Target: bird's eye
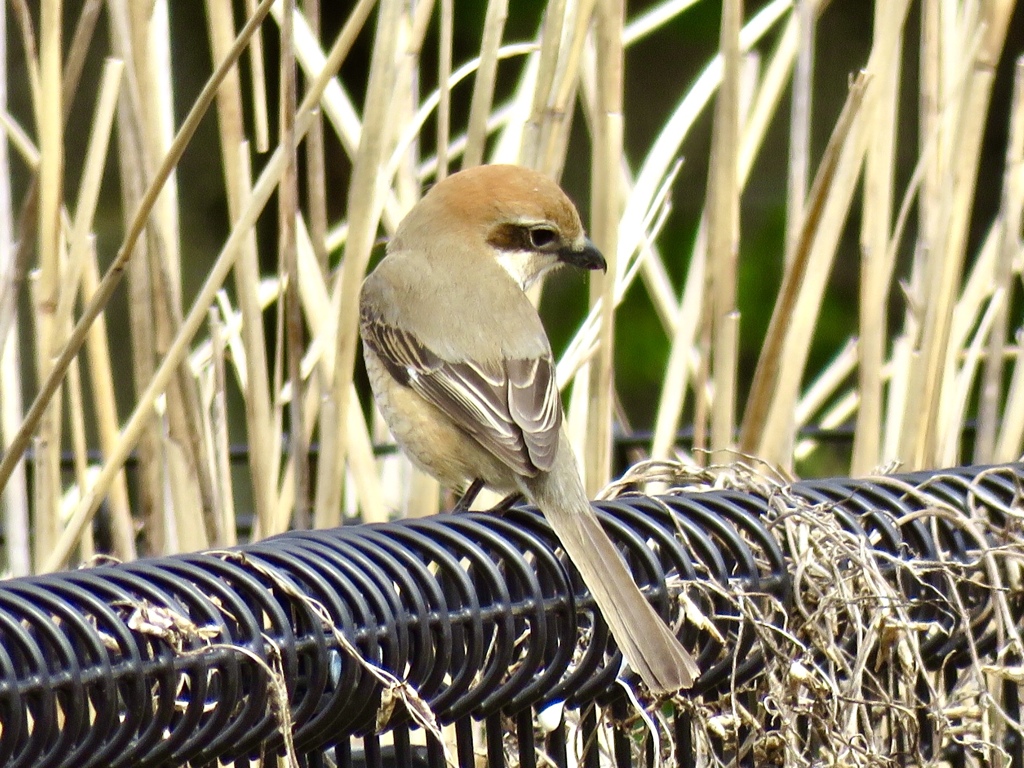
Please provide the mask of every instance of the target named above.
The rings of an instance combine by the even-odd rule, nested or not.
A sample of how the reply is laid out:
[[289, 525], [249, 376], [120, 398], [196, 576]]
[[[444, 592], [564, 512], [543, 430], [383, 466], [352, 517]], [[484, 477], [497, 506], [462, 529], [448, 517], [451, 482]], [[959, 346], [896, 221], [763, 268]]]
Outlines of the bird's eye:
[[547, 248], [553, 245], [557, 239], [557, 233], [552, 229], [545, 227], [534, 227], [529, 230], [530, 240], [531, 245], [537, 249]]

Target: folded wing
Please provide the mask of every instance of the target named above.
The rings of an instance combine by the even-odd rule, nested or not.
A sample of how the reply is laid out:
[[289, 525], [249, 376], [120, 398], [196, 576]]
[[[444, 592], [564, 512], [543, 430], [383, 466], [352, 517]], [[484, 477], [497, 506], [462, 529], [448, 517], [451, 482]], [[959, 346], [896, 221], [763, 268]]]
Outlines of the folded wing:
[[446, 361], [426, 347], [413, 333], [364, 314], [361, 320], [363, 338], [397, 381], [413, 390], [444, 413], [485, 448], [519, 474], [530, 478], [551, 468], [557, 448], [562, 415], [551, 356], [482, 363], [475, 361]]

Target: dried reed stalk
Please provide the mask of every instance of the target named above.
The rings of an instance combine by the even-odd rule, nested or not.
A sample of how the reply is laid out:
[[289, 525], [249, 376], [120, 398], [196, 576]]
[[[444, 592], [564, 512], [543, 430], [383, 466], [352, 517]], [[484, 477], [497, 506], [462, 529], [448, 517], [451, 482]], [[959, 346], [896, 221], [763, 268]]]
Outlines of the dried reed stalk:
[[[175, 372], [166, 394], [161, 448], [167, 471], [167, 486], [172, 504], [175, 546], [188, 550], [208, 545], [216, 525], [212, 512], [216, 506], [213, 480], [210, 474], [209, 446], [204, 443], [200, 429], [202, 418], [196, 382], [186, 367]], [[135, 48], [135, 68], [129, 76], [129, 93], [136, 97], [138, 114], [134, 125], [140, 148], [142, 182], [148, 185], [173, 139], [174, 123], [172, 97], [168, 6], [165, 0], [158, 0], [150, 10], [131, 4], [132, 41]], [[181, 270], [176, 170], [172, 167], [155, 201], [146, 229], [152, 294], [150, 305], [155, 329], [156, 353], [159, 357], [177, 332], [182, 320]]]
[[960, 39], [941, 41], [940, 56], [964, 52], [961, 57], [946, 64], [954, 78], [938, 107], [946, 140], [940, 141], [940, 151], [946, 150], [939, 170], [947, 187], [930, 200], [934, 215], [929, 215], [925, 232], [929, 248], [921, 286], [927, 299], [923, 308], [919, 364], [912, 369], [908, 401], [913, 405], [905, 415], [901, 456], [912, 468], [931, 465], [937, 461], [943, 436], [938, 431], [940, 404], [949, 384], [955, 353], [949, 344], [950, 325], [956, 290], [963, 268], [970, 211], [972, 207], [982, 138], [996, 65], [1000, 56], [1013, 3], [1006, 0], [999, 0], [976, 8], [977, 15], [952, 32]]
[[[155, 553], [231, 542], [237, 520], [227, 437], [233, 417], [246, 429], [257, 537], [298, 525], [337, 525], [348, 515], [383, 521], [397, 508], [418, 516], [438, 509], [438, 486], [398, 458], [373, 456], [386, 432], [355, 389], [357, 293], [379, 230], [390, 234], [430, 180], [443, 178], [454, 163], [521, 162], [558, 178], [583, 134], [591, 152], [590, 232], [610, 261], [608, 277], [594, 276], [587, 315], [558, 364], [559, 385], [572, 388], [567, 421], [593, 491], [609, 477], [613, 429], [629, 425], [616, 401], [614, 361], [619, 302], [630, 288], [646, 292], [669, 350], [655, 421], [653, 456], [670, 457], [687, 401], [693, 402], [696, 448], [730, 449], [737, 410], [745, 404], [739, 448], [785, 468], [816, 460], [820, 445], [795, 438], [801, 426], [855, 424], [850, 472], [863, 473], [902, 457], [915, 466], [961, 460], [962, 430], [978, 400], [977, 461], [1013, 459], [1024, 441], [1024, 365], [1012, 308], [1019, 299], [1022, 138], [1019, 88], [1014, 103], [1000, 211], [976, 253], [966, 247], [982, 131], [1012, 1], [954, 6], [942, 0], [923, 1], [920, 42], [904, 38], [908, 0], [876, 6], [871, 55], [815, 169], [811, 139], [818, 29], [822, 0], [771, 0], [744, 22], [741, 0], [724, 3], [718, 55], [680, 98], [636, 167], [623, 150], [630, 117], [622, 111], [627, 48], [683, 14], [694, 0], [664, 0], [627, 21], [623, 5], [609, 0], [549, 0], [532, 41], [504, 43], [506, 17], [520, 9], [504, 0], [489, 0], [477, 56], [454, 63], [454, 2], [383, 2], [378, 7], [371, 73], [363, 105], [353, 104], [343, 80], [329, 80], [377, 4], [357, 3], [327, 57], [321, 39], [320, 0], [272, 4], [282, 41], [278, 147], [254, 185], [237, 61], [248, 44], [256, 150], [270, 144], [260, 26], [272, 3], [246, 0], [247, 28], [236, 38], [230, 2], [206, 0], [206, 20], [216, 71], [177, 135], [172, 137], [170, 84], [175, 78], [166, 0], [142, 7], [119, 0], [85, 0], [69, 46], [59, 37], [62, 3], [43, 0], [38, 37], [25, 0], [11, 2], [26, 55], [36, 137], [4, 113], [1, 127], [37, 177], [23, 203], [17, 239], [35, 246], [0, 253], [0, 431], [5, 449], [0, 465], [7, 525], [25, 529], [29, 506], [52, 553], [42, 566], [54, 567], [92, 547], [86, 526], [103, 498], [110, 500], [117, 555], [133, 556], [134, 525], [122, 463], [133, 448], [140, 460], [136, 521], [144, 522], [144, 547]], [[778, 250], [786, 270], [749, 399], [739, 404], [739, 201], [791, 83], [786, 235]], [[230, 235], [196, 296], [182, 295], [175, 167], [199, 117], [215, 93]], [[806, 370], [821, 325], [821, 301], [854, 201], [862, 203], [859, 330], [821, 370]], [[125, 64], [120, 86], [110, 63], [101, 86], [73, 215], [66, 214], [61, 153], [63, 124], [105, 6], [111, 49]], [[662, 238], [691, 129], [716, 97], [712, 163], [694, 247], [671, 252]], [[102, 279], [95, 251], [95, 213], [107, 141], [116, 118], [126, 237]], [[105, 305], [122, 271], [129, 271], [134, 410], [119, 431]], [[920, 45], [919, 142], [913, 176], [897, 188], [903, 47]], [[30, 349], [42, 386], [20, 426], [19, 343], [11, 329], [23, 274], [37, 266]], [[326, 155], [335, 141], [353, 163], [346, 214], [328, 222]], [[278, 275], [262, 277], [254, 225], [275, 189], [278, 197]], [[436, 38], [439, 89], [421, 93], [428, 43]], [[905, 290], [908, 310], [891, 331], [886, 317], [894, 280]], [[38, 479], [29, 502], [20, 458], [34, 439]], [[61, 443], [72, 446], [74, 478], [66, 494], [57, 473]], [[90, 409], [104, 458], [102, 468], [89, 466], [86, 451]], [[300, 203], [296, 149], [305, 134], [306, 201]], [[919, 234], [907, 276], [896, 270], [914, 224]], [[307, 454], [311, 440], [321, 444], [314, 489], [308, 486]], [[300, 65], [311, 92], [295, 107], [294, 63]], [[72, 361], [83, 342], [88, 348], [88, 391]], [[501, 77], [520, 66], [508, 100], [496, 102]], [[341, 269], [330, 274], [329, 252], [345, 248]], [[10, 549], [8, 566], [23, 573], [29, 565]], [[779, 30], [761, 69], [762, 39]], [[264, 335], [266, 311], [276, 317], [277, 333]], [[453, 107], [461, 95], [470, 108], [465, 119]], [[245, 415], [230, 414], [237, 388]], [[72, 510], [68, 525], [56, 521], [61, 508]], [[233, 300], [221, 289], [233, 272]], [[194, 342], [205, 321], [210, 338]], [[433, 122], [437, 141], [423, 141]]]
[[331, 465], [321, 464], [318, 477], [317, 506], [318, 519], [322, 520], [340, 507], [340, 494], [344, 484], [345, 435], [349, 418], [348, 409], [359, 406], [350, 397], [358, 334], [358, 293], [369, 259], [383, 207], [385, 181], [379, 175], [394, 139], [389, 115], [394, 96], [392, 88], [395, 73], [396, 39], [391, 33], [399, 18], [400, 10], [398, 0], [382, 0], [379, 6], [378, 23], [367, 91], [361, 138], [354, 160], [348, 196], [349, 231], [341, 276], [341, 299], [336, 323], [337, 351], [331, 385], [338, 415], [335, 433], [339, 442]]
[[866, 118], [872, 125], [865, 160], [863, 206], [860, 240], [861, 248], [860, 319], [858, 374], [859, 401], [851, 466], [852, 474], [866, 474], [880, 463], [882, 420], [882, 370], [885, 356], [886, 320], [893, 268], [889, 247], [893, 214], [895, 155], [898, 100], [901, 69], [903, 28], [900, 23], [898, 4], [890, 4], [875, 10], [874, 36], [879, 52], [872, 75], [878, 84], [871, 92], [869, 103], [865, 105]]
[[[449, 146], [451, 127], [451, 115], [450, 92], [447, 87], [439, 87], [439, 99], [437, 115], [436, 142], [436, 166], [435, 177], [440, 181], [447, 177]], [[454, 16], [453, 0], [439, 0], [440, 16], [439, 25], [440, 29], [438, 50], [438, 83], [447, 84], [451, 78], [453, 56], [452, 52]]]
[[[285, 153], [285, 164], [278, 191], [278, 270], [283, 286], [283, 308], [279, 300], [278, 317], [286, 332], [278, 335], [278, 349], [286, 350], [287, 378], [290, 386], [288, 454], [294, 467], [295, 487], [292, 522], [297, 528], [307, 529], [311, 526], [309, 460], [309, 445], [303, 425], [302, 403], [303, 381], [300, 369], [303, 347], [302, 311], [298, 299], [295, 219], [298, 212], [298, 159], [294, 128], [294, 118], [296, 103], [296, 72], [293, 29], [295, 10], [294, 0], [285, 0], [281, 27], [282, 37], [281, 48], [279, 121], [279, 142]], [[311, 122], [311, 127], [322, 124], [316, 115]], [[327, 228], [323, 221], [321, 231]]]
[[[45, 0], [40, 7], [39, 88], [34, 104], [40, 156], [40, 175], [37, 280], [32, 290], [35, 313], [36, 371], [40, 379], [47, 377], [52, 369], [53, 343], [56, 328], [53, 317], [62, 281], [61, 226], [60, 220], [63, 189], [64, 141], [61, 79], [62, 0]], [[35, 514], [33, 522], [34, 561], [37, 567], [53, 544], [60, 527], [59, 510], [60, 489], [61, 409], [60, 398], [55, 398], [43, 415], [35, 439]]]
[[596, 83], [592, 125], [593, 142], [591, 168], [591, 236], [608, 261], [608, 270], [603, 276], [593, 275], [590, 284], [590, 301], [592, 307], [600, 300], [598, 352], [590, 367], [589, 378], [586, 437], [583, 461], [585, 487], [593, 495], [610, 480], [613, 429], [615, 294], [620, 269], [626, 265], [619, 262], [618, 243], [618, 228], [623, 202], [620, 186], [621, 172], [620, 160], [623, 152], [623, 79], [624, 55], [622, 35], [624, 7], [616, 0], [601, 0], [595, 10]]
[[795, 42], [796, 58], [792, 80], [792, 96], [790, 114], [789, 171], [787, 178], [785, 255], [787, 263], [793, 259], [802, 226], [809, 180], [812, 102], [812, 86], [813, 82], [817, 4], [814, 0], [797, 0], [794, 12], [797, 35]]
[[[119, 60], [107, 60], [95, 111], [70, 237], [67, 276], [56, 310], [56, 323], [65, 331], [59, 339], [54, 339], [54, 347], [62, 343], [71, 326], [73, 305], [80, 286], [82, 302], [87, 302], [92, 298], [98, 279], [94, 236], [92, 230], [124, 66]], [[112, 367], [104, 317], [100, 315], [86, 342], [93, 395], [91, 405], [95, 412], [97, 430], [102, 450], [109, 450], [117, 431], [118, 418]], [[123, 472], [115, 478], [109, 498], [113, 533], [113, 553], [120, 559], [133, 559], [136, 553], [133, 525], [126, 478]], [[82, 480], [85, 476], [84, 469], [77, 473]]]
[[[18, 328], [18, 318], [14, 298], [19, 280], [16, 275], [18, 249], [14, 247], [14, 216], [11, 185], [11, 166], [6, 136], [0, 136], [0, 450], [8, 451], [9, 436], [16, 431], [23, 404], [23, 393], [21, 371], [21, 343], [7, 328]], [[3, 510], [3, 523], [6, 534], [5, 549], [7, 569], [14, 576], [27, 575], [31, 569], [29, 550], [30, 518], [29, 492], [24, 460], [19, 459], [8, 482], [0, 493], [0, 506]], [[5, 5], [0, 8], [0, 112], [8, 112], [7, 85], [7, 18]], [[9, 325], [4, 323], [5, 315], [10, 317]]]
[[508, 13], [508, 0], [488, 0], [480, 51], [480, 63], [475, 78], [470, 112], [466, 146], [463, 156], [463, 168], [475, 166], [483, 162], [487, 132], [486, 128], [493, 101], [497, 63], [497, 53], [500, 46], [504, 26]]
[[[1005, 365], [1004, 352], [1008, 339], [1010, 315], [1009, 309], [1014, 291], [1013, 270], [1019, 249], [1019, 236], [1024, 205], [1024, 184], [1020, 174], [1024, 163], [1024, 58], [1018, 58], [1015, 66], [1008, 141], [1005, 163], [1001, 207], [999, 218], [999, 240], [996, 266], [993, 271], [993, 300], [996, 304], [991, 333], [988, 342], [978, 408], [978, 429], [975, 441], [974, 462], [989, 463], [996, 460], [996, 442], [999, 426], [1001, 406], [1004, 402], [1003, 384]], [[1014, 455], [1008, 451], [1002, 455]]]
[[[328, 253], [326, 245], [328, 228], [326, 170], [324, 135], [324, 125], [322, 116], [317, 115], [305, 140], [306, 174], [306, 202], [310, 224], [311, 237], [321, 271], [326, 273], [328, 269]], [[315, 39], [320, 39], [320, 0], [303, 0], [302, 13], [310, 27], [310, 32]], [[260, 38], [258, 34], [249, 50], [253, 53], [253, 68], [258, 60], [262, 66], [262, 53], [256, 55]], [[266, 147], [261, 148], [257, 144], [257, 149], [261, 152], [266, 151]], [[294, 43], [290, 49], [294, 52]]]
[[[145, 215], [152, 207], [163, 184], [192, 135], [202, 115], [212, 99], [218, 85], [228, 67], [222, 65], [211, 79], [184, 122], [141, 202], [123, 243], [117, 255], [97, 287], [94, 297], [84, 309], [60, 354], [55, 359], [49, 376], [41, 385], [40, 390], [8, 450], [0, 461], [0, 485], [5, 484], [18, 458], [24, 450], [49, 401], [59, 386], [63, 374], [83, 343], [91, 325], [102, 310], [116, 287], [134, 251], [146, 219]], [[130, 447], [125, 447], [121, 458], [110, 457], [104, 469], [109, 475], [101, 474], [97, 479], [97, 485], [103, 478], [103, 484], [98, 493], [83, 494], [83, 501], [76, 509], [79, 521], [61, 534], [61, 543], [56, 554], [48, 558], [47, 563], [62, 562], [66, 557], [80, 529], [95, 511], [93, 504], [98, 502], [117, 469], [123, 462]], [[240, 54], [245, 42], [262, 17], [255, 17], [243, 30], [233, 52]], [[272, 0], [264, 0], [261, 8], [264, 15], [268, 10]], [[145, 418], [140, 418], [135, 430], [140, 433]], [[78, 511], [91, 507], [86, 513]]]
[[729, 450], [733, 443], [738, 356], [736, 332], [737, 310], [737, 268], [739, 240], [739, 199], [738, 152], [740, 140], [740, 85], [741, 63], [740, 31], [743, 12], [743, 0], [726, 0], [723, 5], [719, 47], [723, 66], [715, 113], [707, 196], [708, 272], [712, 342], [711, 355], [714, 396], [711, 413], [710, 446], [713, 455], [716, 450]]
[[757, 455], [772, 464], [789, 466], [793, 433], [792, 417], [815, 318], [819, 309], [824, 285], [835, 254], [835, 246], [853, 194], [864, 149], [864, 127], [859, 118], [866, 88], [871, 85], [863, 73], [853, 85], [811, 189], [799, 247], [787, 269], [754, 377], [740, 435], [740, 452]]
[[[254, 511], [258, 523], [268, 521], [277, 500], [277, 474], [274, 438], [272, 432], [270, 378], [261, 308], [258, 297], [259, 271], [255, 232], [245, 239], [233, 276], [236, 295], [242, 316], [242, 337], [246, 387], [244, 393], [246, 434], [248, 441]], [[250, 149], [244, 133], [240, 78], [237, 66], [232, 65], [217, 93], [218, 122], [229, 217], [232, 223], [237, 221], [251, 194]], [[208, 28], [216, 62], [225, 60], [235, 37], [230, 3], [219, 0], [207, 0]]]

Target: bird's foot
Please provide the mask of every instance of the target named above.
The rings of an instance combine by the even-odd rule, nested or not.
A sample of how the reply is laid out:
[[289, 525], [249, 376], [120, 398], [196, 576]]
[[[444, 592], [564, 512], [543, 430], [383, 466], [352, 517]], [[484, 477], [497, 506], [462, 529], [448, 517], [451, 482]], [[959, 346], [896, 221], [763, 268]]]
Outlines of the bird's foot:
[[504, 497], [495, 505], [486, 511], [490, 514], [503, 515], [517, 505], [525, 500], [524, 495], [519, 492], [513, 492]]
[[452, 513], [461, 513], [468, 512], [471, 505], [484, 485], [483, 481], [475, 478], [452, 509]]

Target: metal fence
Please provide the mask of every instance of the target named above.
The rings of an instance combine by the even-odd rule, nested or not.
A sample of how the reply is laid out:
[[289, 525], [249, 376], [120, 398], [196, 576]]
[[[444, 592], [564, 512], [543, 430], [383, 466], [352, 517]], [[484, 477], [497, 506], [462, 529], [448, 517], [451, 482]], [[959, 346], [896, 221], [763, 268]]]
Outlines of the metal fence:
[[[0, 582], [0, 766], [125, 766], [233, 763], [286, 752], [303, 765], [443, 766], [445, 751], [411, 716], [419, 697], [442, 725], [459, 768], [487, 766], [653, 765], [658, 745], [626, 726], [634, 707], [617, 679], [621, 659], [578, 576], [566, 563], [544, 518], [530, 508], [515, 508], [501, 516], [472, 513], [290, 534], [230, 550], [144, 560]], [[702, 749], [724, 763], [764, 764], [764, 754], [742, 738], [695, 743], [692, 703], [728, 694], [762, 674], [766, 661], [749, 622], [723, 594], [736, 588], [771, 611], [793, 608], [793, 542], [778, 534], [778, 494], [818, 506], [842, 529], [895, 560], [977, 564], [980, 542], [939, 516], [919, 517], [914, 513], [938, 503], [985, 520], [987, 532], [1017, 528], [1024, 464], [994, 468], [967, 468], [862, 481], [839, 479], [805, 482], [763, 493], [726, 490], [659, 497], [632, 496], [596, 504], [602, 519], [648, 597], [668, 621], [678, 617], [679, 595], [685, 593], [708, 624], [683, 623], [679, 633], [704, 671], [694, 688], [659, 713], [673, 744], [673, 762], [693, 766]], [[968, 662], [1004, 653], [986, 592], [964, 589], [956, 598], [969, 609], [971, 625], [944, 604], [943, 581], [892, 572], [890, 582], [921, 627], [918, 647], [927, 664], [951, 681]], [[940, 724], [919, 713], [917, 743], [905, 746], [906, 759], [962, 755], [971, 747], [939, 738]], [[1013, 765], [1024, 765], [1020, 736], [1010, 727], [1000, 740]], [[1016, 684], [1010, 682], [1001, 705], [1018, 720]], [[1007, 601], [1018, 627], [1022, 614], [1019, 593]], [[408, 684], [393, 686], [382, 669]]]

